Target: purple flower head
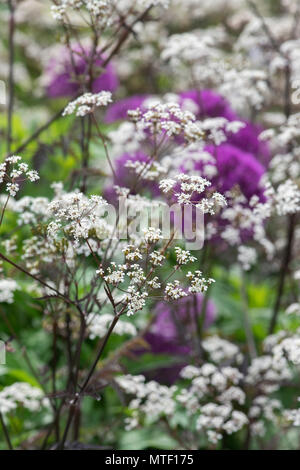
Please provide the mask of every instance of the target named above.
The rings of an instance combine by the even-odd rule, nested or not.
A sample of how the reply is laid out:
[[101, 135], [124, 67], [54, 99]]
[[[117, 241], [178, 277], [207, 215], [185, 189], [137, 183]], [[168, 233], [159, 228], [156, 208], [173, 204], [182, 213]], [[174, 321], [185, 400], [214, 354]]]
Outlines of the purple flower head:
[[[79, 45], [72, 47], [72, 55], [66, 47], [62, 48], [60, 56], [51, 59], [46, 70], [47, 80], [47, 93], [50, 98], [74, 96], [89, 89], [89, 74], [91, 49], [82, 49]], [[91, 85], [91, 92], [96, 93], [104, 90], [113, 92], [118, 87], [119, 83], [113, 65], [109, 63], [103, 70], [104, 57], [97, 54], [97, 58], [94, 61], [93, 68], [95, 77]]]
[[[179, 372], [186, 363], [191, 352], [191, 345], [195, 338], [197, 326], [196, 325], [196, 319], [199, 321], [202, 311], [204, 297], [201, 293], [194, 296], [185, 297], [174, 303], [168, 303], [162, 302], [158, 303], [155, 310], [156, 318], [151, 327], [150, 331], [145, 334], [144, 338], [153, 354], [167, 354], [181, 358], [180, 365], [173, 365], [167, 368], [162, 368], [155, 370], [154, 375], [150, 378], [154, 378], [160, 382], [169, 383], [173, 383], [178, 377]], [[206, 328], [212, 324], [216, 317], [216, 307], [212, 300], [208, 300], [205, 313], [204, 327]]]
[[266, 166], [268, 165], [271, 154], [267, 143], [259, 140], [259, 135], [262, 131], [262, 128], [247, 121], [240, 119], [238, 115], [233, 111], [225, 98], [211, 90], [204, 90], [200, 92], [196, 90], [189, 90], [180, 94], [180, 104], [184, 106], [187, 100], [191, 101], [196, 105], [194, 112], [197, 118], [199, 119], [207, 117], [224, 117], [230, 121], [241, 120], [246, 126], [236, 133], [230, 133], [227, 137], [227, 143], [232, 144], [244, 151], [251, 153]]
[[127, 113], [129, 110], [133, 110], [137, 108], [141, 108], [144, 102], [147, 97], [146, 95], [134, 95], [134, 96], [123, 99], [109, 106], [104, 120], [108, 123], [112, 123], [119, 120], [127, 120]]
[[229, 104], [222, 96], [212, 91], [212, 90], [207, 89], [201, 91], [191, 90], [180, 93], [180, 104], [184, 106], [187, 100], [192, 101], [196, 106], [194, 110], [194, 113], [198, 119], [205, 117], [223, 117], [231, 121], [236, 120], [238, 116], [234, 113]]
[[[154, 335], [159, 337], [161, 341], [161, 346], [166, 353], [166, 347], [169, 353], [174, 353], [177, 349], [180, 354], [184, 350], [190, 350], [185, 339], [190, 337], [196, 332], [195, 315], [198, 320], [202, 312], [204, 296], [201, 293], [196, 295], [185, 297], [173, 303], [159, 302], [156, 307], [155, 312], [156, 319], [152, 324], [150, 332]], [[216, 308], [213, 302], [209, 300], [206, 307], [204, 325], [206, 328], [214, 322], [216, 315]], [[160, 348], [154, 352], [161, 352]]]
[[[217, 176], [213, 178], [212, 183], [219, 192], [224, 193], [236, 186], [240, 188], [245, 197], [249, 200], [254, 194], [263, 199], [263, 189], [260, 184], [260, 180], [265, 172], [265, 169], [261, 163], [256, 159], [252, 153], [248, 153], [233, 145], [225, 143], [217, 147], [211, 145], [205, 149], [216, 158]], [[201, 163], [197, 162], [195, 164], [195, 169], [201, 170]]]
[[268, 143], [259, 140], [259, 135], [263, 130], [262, 126], [255, 125], [246, 121], [242, 121], [245, 123], [245, 127], [241, 129], [236, 133], [231, 133], [228, 137], [227, 142], [232, 144], [246, 152], [253, 154], [264, 166], [264, 167], [268, 167], [271, 155], [270, 150]]

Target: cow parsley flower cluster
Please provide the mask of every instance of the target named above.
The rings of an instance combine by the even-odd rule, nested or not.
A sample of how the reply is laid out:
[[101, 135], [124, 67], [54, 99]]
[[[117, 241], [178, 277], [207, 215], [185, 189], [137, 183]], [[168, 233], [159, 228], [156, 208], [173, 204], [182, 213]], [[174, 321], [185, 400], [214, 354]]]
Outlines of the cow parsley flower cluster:
[[[152, 422], [173, 415], [177, 409], [185, 409], [190, 417], [197, 416], [194, 432], [205, 431], [208, 441], [214, 444], [223, 437], [221, 433], [231, 434], [240, 430], [248, 421], [244, 413], [234, 409], [234, 403], [242, 405], [245, 400], [245, 393], [237, 386], [242, 376], [236, 368], [225, 367], [220, 370], [212, 364], [207, 364], [199, 368], [187, 365], [181, 372], [181, 377], [186, 381], [190, 381], [190, 386], [186, 388], [175, 386], [170, 387], [162, 386], [155, 381], [145, 382], [145, 376], [123, 376], [116, 378], [118, 385], [128, 394], [134, 396], [129, 405], [131, 416], [126, 421], [127, 429], [131, 429], [139, 425], [142, 418]], [[212, 395], [220, 404], [207, 401]]]
[[[90, 313], [87, 318], [87, 322], [89, 331], [89, 339], [95, 339], [96, 337], [103, 338], [107, 334], [109, 327], [113, 320], [113, 315], [109, 314], [102, 314], [100, 315], [96, 313]], [[120, 320], [117, 324], [114, 330], [114, 334], [122, 336], [124, 335], [135, 336], [137, 333], [136, 327], [133, 324], [126, 321], [122, 321]]]
[[0, 413], [5, 415], [15, 410], [20, 406], [32, 412], [38, 412], [42, 407], [49, 408], [50, 404], [48, 398], [46, 398], [43, 392], [40, 388], [34, 387], [29, 384], [25, 382], [16, 382], [9, 386], [3, 388], [0, 392]]
[[104, 214], [104, 209], [107, 203], [101, 196], [92, 195], [90, 198], [79, 192], [72, 193], [66, 193], [51, 202], [48, 207], [49, 216], [55, 216], [55, 221], [50, 222], [47, 229], [48, 235], [51, 238], [56, 238], [59, 234], [60, 230], [64, 230], [64, 232], [70, 234], [77, 241], [82, 238], [86, 239], [89, 235], [89, 231], [99, 225], [101, 226], [101, 220]]
[[154, 381], [146, 382], [144, 376], [136, 376], [126, 375], [118, 377], [115, 379], [118, 385], [127, 393], [134, 396], [129, 406], [132, 416], [126, 420], [126, 429], [130, 430], [137, 426], [139, 421], [139, 414], [142, 413], [151, 423], [164, 416], [172, 416], [175, 410], [175, 403], [173, 395], [176, 390], [176, 387], [172, 387], [162, 386]]
[[[217, 207], [223, 207], [227, 205], [226, 198], [221, 194], [217, 192], [213, 192], [209, 197], [205, 197], [203, 193], [211, 186], [211, 182], [200, 176], [181, 173], [174, 178], [170, 178], [161, 180], [159, 186], [163, 193], [173, 194], [179, 204], [186, 205], [193, 205], [204, 213], [214, 214]], [[200, 202], [196, 201], [199, 200], [199, 196], [201, 197]]]
[[19, 287], [18, 288], [18, 283], [13, 279], [0, 279], [0, 302], [11, 303], [13, 303], [14, 299], [14, 291], [16, 291]]
[[4, 162], [0, 164], [0, 183], [6, 181], [6, 189], [10, 196], [14, 197], [19, 192], [20, 188], [20, 183], [28, 179], [29, 181], [34, 182], [38, 180], [39, 178], [37, 171], [29, 169], [29, 165], [22, 161], [22, 157], [14, 155], [6, 158]]
[[108, 106], [108, 104], [112, 102], [112, 96], [110, 92], [106, 91], [101, 91], [100, 93], [94, 94], [90, 93], [86, 93], [75, 100], [70, 102], [67, 106], [63, 112], [63, 116], [74, 114], [79, 117], [83, 117], [89, 114], [94, 112], [97, 107], [103, 107]]
[[51, 9], [54, 19], [60, 22], [67, 20], [69, 14], [73, 12], [77, 12], [81, 14], [88, 13], [96, 20], [97, 20], [102, 27], [110, 24], [111, 20], [111, 16], [116, 14], [116, 10], [123, 14], [123, 15], [128, 14], [133, 11], [136, 12], [140, 12], [154, 6], [160, 6], [163, 8], [168, 8], [169, 4], [169, 0], [133, 0], [133, 2], [126, 0], [117, 1], [115, 0], [59, 0], [59, 2], [55, 2]]

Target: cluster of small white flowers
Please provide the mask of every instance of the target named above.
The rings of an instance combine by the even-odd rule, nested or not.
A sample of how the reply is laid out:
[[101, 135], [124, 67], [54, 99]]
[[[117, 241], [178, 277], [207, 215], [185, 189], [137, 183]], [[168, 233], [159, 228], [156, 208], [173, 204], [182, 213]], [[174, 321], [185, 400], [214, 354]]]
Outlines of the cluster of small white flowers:
[[257, 259], [257, 253], [255, 249], [251, 247], [242, 246], [238, 246], [238, 260], [244, 270], [246, 271], [250, 270], [252, 266], [256, 263]]
[[275, 246], [268, 237], [265, 229], [266, 221], [273, 216], [279, 215], [279, 216], [297, 213], [300, 209], [300, 190], [297, 184], [288, 179], [276, 188], [267, 180], [264, 181], [264, 188], [265, 202], [261, 202], [257, 196], [253, 196], [248, 206], [243, 195], [236, 197], [229, 192], [226, 195], [229, 202], [227, 207], [221, 212], [220, 217], [228, 223], [221, 234], [221, 236], [229, 245], [238, 247], [238, 260], [247, 271], [256, 261], [257, 255], [253, 247], [240, 246], [243, 238], [241, 233], [245, 230], [253, 233], [253, 239], [263, 248], [267, 255], [268, 259], [272, 259], [275, 251]]
[[176, 194], [177, 200], [179, 204], [184, 205], [190, 205], [192, 203], [191, 199], [192, 195], [187, 193], [179, 193], [181, 194]]
[[127, 274], [131, 281], [131, 284], [140, 286], [145, 283], [146, 278], [144, 270], [139, 264], [134, 264], [130, 266], [130, 270], [128, 270]]
[[191, 255], [190, 251], [184, 250], [181, 248], [177, 246], [176, 248], [175, 246], [176, 260], [178, 265], [185, 265], [191, 263], [193, 263], [197, 258]]
[[[222, 432], [229, 434], [239, 431], [248, 421], [246, 415], [240, 411], [234, 410], [234, 404], [242, 406], [245, 402], [245, 393], [238, 385], [243, 376], [236, 368], [228, 367], [219, 368], [208, 362], [201, 367], [187, 366], [181, 372], [182, 378], [192, 380], [189, 389], [183, 389], [177, 397], [178, 402], [182, 404], [190, 415], [199, 414], [196, 423], [196, 429], [205, 431], [209, 441], [215, 443], [222, 438]], [[209, 402], [209, 397], [214, 397], [214, 402]]]
[[231, 103], [236, 110], [243, 113], [247, 109], [253, 109], [260, 110], [270, 98], [270, 91], [268, 83], [268, 76], [264, 71], [260, 70], [243, 69], [243, 70], [232, 69], [225, 72], [223, 81], [219, 88], [220, 93], [224, 96], [230, 99]]
[[[118, 383], [125, 392], [136, 397], [131, 402], [129, 408], [132, 414], [127, 421], [128, 429], [138, 426], [142, 419], [159, 420], [163, 415], [167, 418], [174, 413], [175, 409], [184, 409], [189, 417], [194, 420], [189, 424], [190, 432], [195, 425], [195, 432], [204, 431], [208, 441], [213, 444], [217, 444], [225, 434], [232, 434], [242, 429], [245, 425], [249, 424], [253, 436], [264, 436], [266, 431], [265, 422], [268, 421], [277, 425], [282, 416], [294, 425], [299, 427], [299, 410], [287, 410], [283, 412], [283, 406], [279, 400], [269, 395], [278, 389], [280, 384], [291, 379], [292, 375], [288, 367], [287, 359], [281, 359], [293, 349], [290, 343], [286, 343], [285, 332], [267, 338], [265, 348], [273, 354], [255, 358], [251, 363], [245, 376], [238, 368], [229, 365], [230, 363], [241, 364], [243, 359], [238, 347], [216, 336], [205, 338], [202, 345], [209, 357], [216, 365], [211, 362], [207, 362], [201, 366], [190, 365], [183, 368], [180, 373], [182, 379], [189, 382], [188, 386], [171, 387], [160, 391], [163, 398], [162, 402], [154, 408], [158, 410], [154, 415], [148, 416], [150, 403], [145, 397], [150, 389], [155, 393], [160, 385], [152, 381], [147, 384], [143, 376], [124, 376], [117, 379]], [[250, 387], [256, 392], [248, 412], [248, 416], [239, 409], [246, 403], [246, 395], [244, 387]], [[167, 407], [164, 399], [167, 395]], [[166, 406], [165, 414], [161, 411]], [[281, 345], [280, 351], [276, 346]]]
[[300, 175], [299, 150], [300, 149], [294, 149], [293, 152], [276, 154], [272, 159], [270, 163], [270, 173], [271, 179], [274, 184], [282, 183], [288, 179], [294, 181], [298, 179]]
[[79, 117], [83, 117], [86, 115], [94, 112], [95, 108], [107, 106], [108, 104], [112, 102], [112, 96], [110, 92], [106, 91], [102, 91], [95, 94], [90, 93], [86, 93], [78, 98], [69, 103], [63, 112], [63, 116], [74, 114]]
[[186, 276], [190, 282], [190, 286], [188, 289], [189, 293], [193, 294], [206, 292], [208, 288], [211, 284], [215, 282], [215, 280], [211, 278], [207, 278], [203, 277], [203, 275], [201, 271], [197, 270], [193, 273], [189, 271]]
[[[127, 311], [127, 315], [132, 315], [143, 308], [150, 291], [156, 289], [161, 289], [162, 283], [159, 276], [157, 276], [155, 270], [164, 264], [166, 259], [165, 248], [162, 248], [161, 251], [152, 249], [162, 240], [162, 235], [161, 230], [150, 226], [149, 228], [144, 230], [144, 235], [136, 239], [132, 238], [132, 243], [125, 245], [122, 249], [125, 259], [124, 264], [118, 264], [114, 261], [105, 269], [101, 268], [97, 270], [97, 274], [108, 284], [110, 284], [125, 293], [122, 298], [121, 302]], [[165, 298], [169, 300], [177, 300], [188, 295], [185, 287], [181, 286], [179, 280], [174, 280], [173, 282], [169, 282], [165, 285], [164, 290]], [[189, 279], [191, 280], [189, 289], [191, 293], [205, 290], [212, 281], [211, 279], [205, 279], [200, 272], [196, 271], [194, 278], [190, 273]], [[174, 272], [178, 270], [184, 265], [194, 262], [197, 259], [189, 252], [179, 247], [175, 247], [175, 251], [177, 263], [174, 267]], [[149, 273], [145, 267], [145, 262], [152, 266]]]
[[239, 246], [242, 242], [242, 233], [246, 230], [253, 234], [253, 238], [257, 243], [261, 245], [269, 258], [273, 256], [275, 247], [272, 242], [268, 239], [265, 228], [265, 221], [272, 215], [273, 201], [274, 195], [273, 188], [270, 189], [267, 183], [265, 192], [266, 200], [265, 202], [260, 202], [259, 198], [255, 196], [250, 200], [250, 204], [248, 206], [245, 197], [241, 195], [236, 196], [230, 193], [226, 194], [228, 201], [228, 207], [221, 212], [220, 216], [226, 223], [225, 227], [221, 234], [221, 238], [227, 242], [230, 246]]
[[180, 281], [176, 280], [175, 281], [167, 283], [166, 287], [165, 288], [165, 299], [170, 301], [174, 300], [178, 300], [189, 295], [183, 289], [180, 285]]
[[[10, 196], [14, 197], [18, 192], [20, 188], [19, 183], [27, 179], [32, 182], [38, 181], [39, 177], [38, 172], [34, 170], [30, 170], [28, 164], [21, 161], [22, 157], [14, 155], [6, 158], [4, 162], [0, 164], [0, 184], [6, 180], [6, 189]], [[12, 168], [9, 174], [8, 171], [12, 164]]]
[[[299, 143], [300, 131], [299, 133], [300, 113], [297, 113], [290, 116], [286, 122], [277, 129], [269, 129], [261, 134], [262, 140], [270, 140], [272, 147], [276, 153], [271, 162], [270, 169], [271, 169], [270, 176], [271, 180], [275, 183], [280, 183], [277, 189], [273, 191], [272, 197], [276, 212], [281, 215], [293, 214], [300, 211], [300, 191], [298, 181], [300, 172], [299, 157], [300, 148]], [[282, 150], [278, 154], [278, 149]]]
[[188, 68], [190, 74], [196, 77], [201, 87], [207, 83], [207, 79], [211, 77], [215, 78], [217, 74], [214, 76], [210, 73], [212, 68], [217, 71], [216, 65], [222, 57], [221, 51], [217, 47], [224, 38], [223, 31], [217, 28], [212, 28], [209, 35], [200, 31], [175, 34], [169, 37], [162, 43], [163, 49], [161, 55], [162, 60], [167, 61], [170, 65], [172, 70], [176, 70], [176, 74], [182, 71], [182, 74], [186, 73]]
[[[229, 389], [233, 385], [237, 386], [243, 376], [238, 369], [229, 366], [221, 367], [217, 367], [211, 363], [207, 363], [198, 368], [193, 366], [191, 371], [191, 366], [186, 367], [181, 370], [180, 374], [182, 378], [188, 379], [192, 380], [191, 384], [195, 387], [195, 395], [200, 398], [210, 393], [209, 392], [212, 386], [218, 394], [222, 394]], [[244, 398], [242, 401], [239, 397], [239, 402], [244, 402], [245, 396], [243, 394]]]
[[291, 146], [299, 149], [299, 142], [300, 132], [299, 128], [300, 118], [300, 113], [296, 113], [291, 115], [286, 122], [277, 128], [273, 128], [263, 131], [260, 135], [260, 139], [263, 141], [269, 141], [272, 147], [278, 151], [278, 149], [286, 150]]
[[148, 296], [148, 292], [140, 292], [133, 286], [129, 286], [127, 290], [127, 294], [124, 295], [123, 300], [127, 307], [127, 316], [130, 316], [143, 309], [146, 303], [146, 300]]
[[204, 339], [202, 344], [204, 349], [208, 354], [211, 361], [218, 365], [227, 363], [228, 364], [237, 363], [235, 364], [240, 365], [243, 361], [243, 356], [240, 351], [238, 347], [234, 344], [218, 336], [214, 335], [208, 337]]
[[83, 14], [84, 9], [92, 15], [96, 17], [98, 22], [100, 22], [101, 25], [106, 24], [112, 12], [111, 6], [111, 2], [107, 0], [60, 0], [60, 2], [55, 5], [51, 6], [52, 15], [55, 20], [60, 22], [67, 21], [67, 14], [75, 11], [79, 11]]
[[290, 180], [288, 180], [281, 184], [280, 184], [274, 197], [275, 201], [276, 209], [278, 215], [285, 215], [294, 213], [299, 212], [300, 208], [300, 190], [297, 184]]
[[216, 204], [217, 204], [222, 207], [226, 206], [227, 204], [226, 198], [221, 194], [218, 192], [214, 192], [212, 195], [212, 199], [214, 199]]
[[7, 303], [13, 303], [14, 299], [13, 295], [15, 290], [19, 288], [17, 283], [15, 280], [11, 279], [0, 279], [0, 303], [4, 302]]
[[98, 19], [100, 16], [105, 18], [108, 16], [109, 12], [108, 5], [109, 7], [109, 2], [106, 0], [86, 0], [86, 7], [89, 12], [94, 15]]
[[226, 206], [227, 202], [225, 197], [219, 193], [216, 192], [212, 194], [210, 199], [206, 198], [201, 199], [201, 201], [195, 205], [196, 208], [200, 210], [205, 214], [207, 214], [214, 215], [216, 212], [216, 208], [221, 208]]
[[0, 391], [0, 413], [6, 414], [14, 410], [19, 406], [21, 406], [33, 412], [37, 412], [43, 407], [49, 407], [49, 400], [45, 397], [43, 392], [40, 388], [34, 387], [27, 383], [23, 382], [17, 382], [12, 385], [8, 386], [4, 388]]
[[[207, 87], [217, 87], [221, 95], [229, 99], [231, 104], [235, 109], [243, 114], [246, 112], [250, 113], [253, 108], [258, 110], [262, 108], [265, 103], [269, 102], [271, 96], [267, 73], [260, 69], [254, 70], [250, 60], [245, 61], [240, 53], [236, 53], [233, 43], [231, 54], [225, 54], [223, 44], [231, 40], [224, 28], [216, 26], [173, 35], [162, 41], [162, 59], [168, 62], [180, 82], [186, 86], [187, 74], [192, 77], [191, 84], [197, 84], [200, 89]], [[190, 9], [194, 11], [201, 8], [196, 6]], [[228, 22], [234, 23], [234, 18], [229, 18]], [[221, 10], [226, 11], [226, 8]]]
[[290, 361], [296, 365], [300, 365], [300, 335], [295, 335], [288, 338], [283, 339], [280, 343], [275, 346], [272, 351], [273, 352], [274, 360], [282, 361], [282, 359], [286, 358]]
[[206, 138], [214, 144], [219, 145], [227, 140], [227, 134], [233, 134], [238, 133], [241, 129], [245, 127], [245, 123], [240, 121], [228, 121], [226, 118], [220, 117], [216, 118], [210, 118], [203, 120], [201, 124], [204, 132], [205, 132]]
[[254, 386], [264, 394], [269, 394], [279, 389], [281, 383], [292, 378], [292, 374], [288, 366], [288, 362], [284, 357], [276, 358], [271, 355], [264, 355], [253, 359], [248, 369], [246, 379], [246, 383]]
[[[230, 435], [242, 429], [248, 422], [248, 420], [245, 414], [236, 410], [232, 410], [231, 406], [227, 405], [219, 405], [212, 403], [203, 406], [201, 415], [197, 421], [197, 430], [206, 430], [208, 441], [215, 445], [223, 437], [222, 432]], [[221, 432], [218, 432], [214, 429], [217, 429]]]
[[184, 135], [187, 142], [191, 143], [195, 143], [201, 141], [209, 142], [215, 145], [219, 145], [227, 140], [227, 133], [236, 133], [246, 125], [238, 121], [230, 122], [225, 118], [219, 117], [217, 118], [208, 118], [201, 121], [191, 121], [185, 126], [184, 131]]
[[49, 238], [55, 236], [58, 232], [59, 228], [63, 228], [65, 233], [67, 233], [74, 237], [74, 238], [77, 243], [80, 238], [87, 239], [89, 235], [89, 231], [94, 228], [96, 230], [99, 224], [101, 228], [104, 215], [104, 207], [108, 204], [102, 197], [95, 195], [90, 196], [90, 198], [79, 192], [74, 192], [72, 193], [62, 193], [59, 197], [54, 199], [48, 206], [48, 214], [51, 216], [55, 216], [55, 221], [49, 224], [48, 233]]
[[169, 178], [168, 179], [164, 179], [160, 181], [159, 186], [163, 193], [167, 193], [171, 192], [176, 184], [176, 180]]
[[202, 0], [200, 5], [198, 0], [186, 0], [183, 2], [180, 0], [171, 0], [172, 14], [172, 20], [174, 20], [175, 24], [185, 24], [196, 19], [202, 19], [208, 17], [212, 17], [215, 15], [222, 15], [223, 19], [229, 16], [228, 20], [241, 9], [243, 12], [245, 8], [245, 4], [244, 0], [215, 0], [213, 3], [209, 0]]
[[124, 253], [126, 261], [130, 261], [131, 262], [140, 260], [143, 258], [142, 254], [139, 249], [134, 245], [128, 245], [121, 251]]
[[135, 218], [137, 213], [138, 212], [144, 210], [154, 210], [157, 208], [161, 207], [161, 202], [154, 199], [152, 200], [147, 197], [137, 194], [135, 195], [129, 194], [127, 198], [126, 203], [128, 210], [128, 214], [129, 218], [131, 217]]
[[[281, 74], [285, 71], [288, 65], [291, 83], [299, 78], [300, 63], [299, 52], [299, 25], [294, 21], [296, 8], [294, 2], [290, 2], [280, 1], [282, 12], [280, 16], [268, 17], [264, 18], [264, 21], [254, 15], [249, 23], [243, 30], [236, 44], [237, 47], [247, 51], [254, 47], [261, 54], [264, 59], [263, 67], [267, 70], [271, 81], [277, 81]], [[272, 40], [270, 40], [270, 35], [265, 32], [270, 30], [272, 35]], [[277, 43], [278, 47], [273, 46]]]
[[[89, 338], [94, 339], [97, 337], [102, 338], [106, 335], [109, 328], [114, 318], [112, 314], [106, 313], [104, 314], [90, 313], [86, 319], [88, 327], [89, 333]], [[136, 327], [131, 323], [127, 321], [119, 320], [114, 329], [112, 333], [122, 336], [124, 335], [135, 336], [137, 333]]]
[[129, 418], [126, 419], [126, 429], [132, 429], [138, 426], [141, 416], [145, 417], [149, 422], [153, 422], [163, 417], [171, 417], [174, 413], [176, 404], [173, 397], [176, 390], [176, 386], [169, 387], [161, 385], [154, 381], [146, 382], [144, 376], [139, 375], [139, 376], [126, 375], [118, 377], [115, 379], [117, 383], [124, 391], [126, 393], [135, 397], [130, 402], [128, 407], [132, 414]]
[[[217, 337], [206, 338], [203, 344], [204, 349], [208, 352], [210, 360], [214, 361], [219, 367], [207, 362], [203, 367], [187, 366], [181, 372], [181, 376], [185, 379], [191, 380], [192, 384], [189, 390], [183, 390], [178, 398], [187, 408], [192, 416], [200, 409], [201, 415], [198, 420], [198, 429], [210, 429], [217, 433], [221, 431], [217, 426], [222, 426], [225, 420], [218, 415], [224, 408], [217, 409], [220, 405], [231, 406], [235, 402], [240, 405], [244, 405], [246, 396], [245, 391], [238, 387], [239, 381], [243, 386], [252, 387], [255, 392], [255, 397], [251, 404], [248, 416], [252, 434], [262, 436], [267, 432], [264, 424], [266, 420], [276, 424], [282, 414], [283, 407], [280, 401], [269, 395], [279, 389], [281, 384], [291, 380], [292, 374], [284, 355], [283, 349], [287, 352], [291, 343], [286, 343], [284, 331], [279, 334], [268, 337], [265, 345], [266, 349], [271, 351], [272, 355], [264, 356], [253, 359], [245, 376], [237, 369], [226, 365], [231, 362], [242, 364], [243, 358], [236, 346]], [[213, 403], [209, 403], [208, 409], [212, 413], [206, 413], [206, 409], [198, 405], [207, 395], [211, 397], [212, 389], [215, 390], [215, 398]], [[235, 432], [235, 427], [233, 423], [229, 423], [225, 432]], [[298, 413], [291, 409], [290, 420]], [[246, 424], [245, 415], [239, 417]], [[282, 344], [279, 351], [278, 344]], [[300, 356], [296, 356], [296, 363]]]
[[160, 266], [164, 263], [165, 259], [165, 256], [160, 252], [156, 250], [154, 250], [149, 256], [149, 260], [151, 264], [155, 267]]
[[195, 143], [187, 146], [174, 148], [171, 154], [162, 157], [162, 162], [164, 166], [168, 168], [168, 172], [170, 177], [165, 179], [164, 181], [167, 185], [164, 191], [163, 182], [161, 189], [163, 192], [169, 192], [176, 184], [176, 179], [179, 172], [182, 173], [182, 163], [184, 160], [184, 165], [187, 172], [193, 175], [195, 162], [201, 162], [202, 166], [201, 175], [204, 178], [213, 178], [217, 173], [215, 157], [204, 149], [202, 143]]
[[135, 171], [133, 172], [141, 179], [151, 181], [155, 181], [161, 177], [161, 176], [166, 174], [167, 169], [158, 162], [154, 162], [149, 159], [149, 162], [134, 161], [130, 159], [125, 163], [125, 167], [130, 169]]
[[17, 196], [16, 195], [20, 188], [18, 184], [16, 183], [7, 183], [6, 188], [11, 197]]
[[[173, 178], [164, 179], [160, 181], [159, 186], [163, 193], [172, 193], [176, 198], [178, 203], [184, 205], [193, 205], [204, 213], [214, 214], [217, 207], [221, 208], [227, 205], [226, 198], [221, 194], [217, 192], [210, 194], [209, 199], [203, 196], [204, 191], [211, 186], [211, 182], [207, 180], [207, 179], [197, 175], [189, 175], [185, 173], [181, 173]], [[200, 194], [202, 198], [199, 203], [197, 200]], [[175, 193], [175, 189], [179, 184], [179, 187]]]
[[104, 273], [102, 269], [95, 272], [101, 276], [103, 276], [104, 280], [109, 284], [116, 286], [123, 282], [125, 278], [125, 273], [127, 269], [127, 265], [118, 265], [114, 262], [113, 261], [109, 267], [108, 266], [106, 273], [107, 273], [104, 277]]
[[58, 21], [63, 21], [65, 18], [66, 10], [66, 6], [63, 4], [59, 5], [55, 5], [51, 6], [51, 10], [53, 18]]
[[[128, 116], [130, 120], [136, 124], [138, 130], [147, 131], [156, 136], [164, 133], [169, 137], [181, 135], [189, 140], [188, 131], [190, 125], [196, 121], [194, 114], [189, 111], [182, 110], [178, 103], [174, 102], [161, 103], [157, 101], [153, 103], [144, 104], [146, 110], [144, 111], [138, 108], [137, 109], [128, 111]], [[203, 133], [198, 133], [198, 140], [202, 140]]]
[[161, 287], [161, 282], [160, 284], [159, 279], [156, 275], [154, 278], [149, 281], [147, 281], [147, 283], [150, 287], [152, 289], [160, 289]]
[[150, 227], [144, 231], [144, 237], [146, 244], [151, 245], [153, 245], [157, 243], [162, 239], [162, 235], [161, 230], [153, 227]]
[[24, 241], [23, 246], [23, 253], [22, 258], [25, 262], [27, 270], [32, 274], [38, 274], [42, 265], [55, 262], [55, 258], [57, 255], [57, 249], [52, 241], [42, 239], [36, 236], [32, 236]]
[[196, 175], [188, 175], [184, 173], [182, 173], [177, 176], [177, 179], [180, 183], [180, 187], [182, 192], [190, 193], [194, 193], [195, 192], [199, 194], [203, 193], [204, 192], [206, 188], [211, 186], [211, 183], [206, 179]]
[[267, 420], [274, 424], [278, 424], [278, 419], [282, 411], [282, 405], [279, 400], [262, 395], [258, 395], [253, 401], [249, 410], [248, 414], [251, 424], [250, 426], [252, 434], [256, 436], [262, 436], [266, 433], [265, 421]]
[[127, 16], [130, 19], [136, 15], [153, 7], [161, 7], [165, 9], [168, 8], [170, 0], [60, 0], [60, 2], [51, 7], [52, 15], [54, 19], [60, 22], [67, 21], [67, 15], [75, 12], [79, 13], [81, 17], [86, 12], [90, 14], [97, 23], [97, 25], [102, 27], [110, 24], [120, 17], [121, 19]]

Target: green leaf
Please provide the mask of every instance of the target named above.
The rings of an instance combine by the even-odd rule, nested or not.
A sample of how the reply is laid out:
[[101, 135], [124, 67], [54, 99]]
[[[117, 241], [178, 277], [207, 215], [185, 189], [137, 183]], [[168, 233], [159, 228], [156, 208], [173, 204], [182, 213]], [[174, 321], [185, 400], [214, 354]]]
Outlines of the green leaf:
[[159, 430], [151, 428], [144, 429], [140, 429], [126, 432], [121, 438], [120, 443], [120, 450], [132, 450], [155, 449], [174, 449], [177, 445], [176, 441], [166, 434]]
[[6, 375], [9, 377], [16, 379], [16, 381], [29, 383], [32, 386], [40, 388], [40, 386], [37, 380], [31, 375], [27, 372], [23, 370], [19, 369], [9, 369], [9, 367], [6, 371]]

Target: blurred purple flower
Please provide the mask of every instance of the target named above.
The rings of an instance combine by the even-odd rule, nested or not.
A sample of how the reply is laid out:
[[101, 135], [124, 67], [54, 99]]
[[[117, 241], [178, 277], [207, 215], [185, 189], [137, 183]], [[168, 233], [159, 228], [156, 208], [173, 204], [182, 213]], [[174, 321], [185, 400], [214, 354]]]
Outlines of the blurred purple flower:
[[[186, 343], [184, 336], [189, 338], [196, 332], [195, 315], [198, 321], [202, 311], [204, 297], [201, 293], [192, 296], [184, 297], [175, 303], [159, 302], [155, 309], [155, 320], [151, 326], [150, 333], [154, 336], [159, 337], [160, 343], [156, 348], [154, 352], [165, 352], [174, 353], [178, 352], [180, 354], [184, 351], [189, 351], [190, 347]], [[216, 307], [212, 300], [208, 300], [206, 307], [204, 325], [206, 328], [212, 324], [216, 317]]]
[[237, 119], [237, 116], [231, 108], [228, 102], [220, 95], [208, 89], [206, 89], [201, 91], [193, 90], [186, 91], [179, 94], [180, 100], [180, 104], [183, 105], [186, 100], [192, 101], [196, 106], [195, 110], [193, 111], [197, 118], [212, 117], [224, 117], [231, 121]]
[[[83, 85], [88, 85], [87, 81], [89, 78], [89, 59], [91, 52], [89, 49], [83, 49], [76, 45], [72, 50], [72, 58], [69, 50], [64, 46], [59, 56], [51, 59], [46, 70], [47, 85], [46, 87], [48, 96], [52, 98], [61, 97], [74, 96], [85, 91]], [[104, 71], [102, 68], [104, 58], [98, 55], [93, 65], [95, 70], [98, 69], [92, 84], [90, 92], [96, 93], [104, 90], [113, 92], [118, 87], [119, 83], [114, 67], [111, 63], [105, 66]]]
[[[145, 334], [144, 338], [150, 348], [150, 352], [154, 354], [168, 354], [175, 358], [180, 358], [180, 364], [175, 364], [171, 366], [157, 369], [146, 375], [163, 383], [173, 383], [178, 377], [179, 372], [186, 364], [191, 353], [192, 349], [191, 345], [195, 339], [197, 328], [196, 323], [200, 318], [202, 312], [204, 296], [201, 293], [196, 295], [183, 298], [175, 303], [170, 303], [162, 302], [158, 303], [155, 309], [155, 319], [149, 331]], [[206, 307], [204, 323], [204, 328], [209, 327], [214, 321], [216, 317], [216, 306], [212, 300], [208, 300]]]
[[271, 157], [270, 149], [268, 143], [265, 141], [259, 141], [259, 135], [263, 130], [262, 126], [255, 125], [246, 121], [244, 121], [246, 125], [237, 133], [228, 135], [228, 142], [243, 150], [252, 154], [258, 160], [267, 168]]
[[[206, 147], [206, 150], [214, 156], [216, 160], [216, 166], [218, 171], [216, 177], [212, 178], [212, 185], [220, 192], [224, 194], [227, 191], [238, 185], [246, 198], [249, 200], [254, 194], [263, 199], [263, 188], [260, 184], [260, 180], [265, 172], [265, 168], [255, 157], [252, 153], [246, 152], [235, 146], [228, 143], [224, 143], [216, 147], [211, 145]], [[195, 169], [201, 171], [201, 162], [195, 162]]]
[[137, 108], [140, 108], [147, 97], [146, 95], [136, 95], [120, 100], [117, 102], [110, 105], [108, 109], [104, 120], [108, 123], [112, 123], [119, 120], [127, 120], [127, 113], [129, 110], [133, 110]]

